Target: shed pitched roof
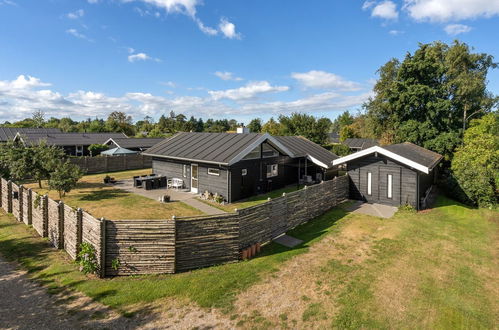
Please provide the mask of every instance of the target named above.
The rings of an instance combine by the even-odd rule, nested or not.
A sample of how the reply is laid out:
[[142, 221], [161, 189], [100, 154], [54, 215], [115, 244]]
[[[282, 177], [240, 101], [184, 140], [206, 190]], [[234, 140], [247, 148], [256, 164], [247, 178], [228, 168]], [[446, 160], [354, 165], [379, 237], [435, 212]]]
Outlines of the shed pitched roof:
[[348, 138], [343, 141], [343, 144], [347, 145], [349, 148], [354, 149], [358, 149], [363, 150], [369, 148], [373, 146], [379, 145], [378, 141], [373, 139], [363, 138]]
[[166, 139], [164, 138], [125, 138], [123, 137], [119, 138], [111, 138], [105, 143], [112, 142], [119, 147], [126, 148], [142, 148], [144, 149], [149, 148], [160, 142], [161, 142]]
[[0, 126], [0, 142], [5, 142], [9, 140], [14, 138], [18, 132], [23, 134], [30, 133], [41, 133], [45, 134], [52, 133], [62, 133], [61, 129], [55, 128], [34, 128], [14, 127], [10, 127]]
[[352, 160], [366, 156], [375, 153], [379, 153], [387, 157], [420, 171], [427, 174], [442, 160], [443, 156], [439, 154], [411, 143], [407, 142], [404, 143], [391, 145], [382, 147], [378, 146], [374, 146], [337, 159], [332, 162], [336, 165], [347, 163]]
[[312, 161], [318, 165], [326, 168], [330, 168], [333, 166], [332, 162], [339, 157], [328, 150], [313, 142], [303, 137], [299, 136], [276, 136], [275, 138], [285, 146], [293, 153], [292, 158], [301, 157], [308, 157]]
[[89, 145], [94, 144], [102, 144], [110, 138], [126, 138], [126, 135], [122, 133], [19, 133], [18, 135], [21, 140], [25, 143], [32, 144], [37, 144], [44, 141], [49, 145], [60, 146]]

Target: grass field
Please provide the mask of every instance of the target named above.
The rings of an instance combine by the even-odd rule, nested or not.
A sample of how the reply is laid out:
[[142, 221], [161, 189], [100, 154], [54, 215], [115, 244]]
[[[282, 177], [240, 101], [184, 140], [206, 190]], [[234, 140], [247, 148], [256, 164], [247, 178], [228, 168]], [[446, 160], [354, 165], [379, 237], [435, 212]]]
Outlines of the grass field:
[[52, 249], [29, 228], [19, 223], [11, 216], [0, 215], [0, 253], [7, 259], [19, 262], [31, 275], [54, 291], [70, 288], [81, 292], [124, 313], [136, 311], [151, 303], [163, 304], [166, 299], [180, 299], [190, 301], [204, 308], [214, 308], [223, 312], [227, 319], [243, 328], [308, 327], [323, 328], [495, 328], [499, 322], [499, 216], [496, 211], [471, 209], [444, 198], [439, 198], [437, 207], [432, 210], [418, 213], [399, 211], [391, 220], [350, 213], [338, 208], [288, 233], [305, 241], [293, 250], [273, 244], [264, 247], [260, 256], [252, 260], [172, 275], [124, 277], [104, 280], [82, 275], [63, 252]]
[[241, 201], [233, 203], [222, 205], [218, 203], [211, 201], [198, 198], [201, 201], [209, 205], [224, 211], [227, 212], [234, 212], [235, 209], [241, 209], [246, 208], [264, 203], [270, 198], [273, 199], [282, 196], [283, 193], [287, 193], [295, 191], [304, 188], [303, 184], [299, 186], [295, 185], [290, 186], [275, 190], [265, 194], [257, 195]]
[[[80, 207], [94, 216], [98, 218], [103, 217], [109, 219], [170, 219], [173, 215], [180, 216], [188, 216], [203, 215], [200, 211], [182, 202], [160, 203], [157, 201], [111, 186], [103, 184], [103, 179], [107, 174], [84, 175], [80, 180], [76, 188], [62, 198], [65, 203], [75, 208]], [[129, 179], [136, 175], [141, 175], [151, 173], [151, 169], [145, 169], [141, 170], [134, 170], [108, 173], [117, 180]], [[48, 193], [51, 198], [55, 200], [59, 199], [57, 191], [47, 191], [47, 182], [43, 182], [43, 189], [39, 189], [37, 183], [33, 183], [25, 185], [42, 194]]]

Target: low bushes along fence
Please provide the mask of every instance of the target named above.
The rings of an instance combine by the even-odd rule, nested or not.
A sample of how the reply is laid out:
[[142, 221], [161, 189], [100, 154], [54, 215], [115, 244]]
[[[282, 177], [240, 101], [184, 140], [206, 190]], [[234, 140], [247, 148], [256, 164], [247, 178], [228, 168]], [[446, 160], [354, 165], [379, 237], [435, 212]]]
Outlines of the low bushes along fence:
[[74, 260], [81, 242], [87, 242], [93, 245], [97, 252], [101, 276], [166, 273], [180, 272], [240, 260], [241, 252], [251, 246], [265, 243], [293, 228], [311, 220], [324, 213], [348, 198], [348, 176], [342, 176], [334, 179], [290, 193], [256, 206], [236, 211], [235, 213], [200, 217], [183, 217], [164, 220], [115, 220], [97, 219], [80, 209], [74, 210], [61, 202], [57, 202], [1, 178], [1, 206], [19, 220], [33, 226], [40, 235], [49, 239], [55, 247], [66, 250]]
[[70, 160], [73, 164], [77, 165], [81, 168], [88, 174], [101, 173], [117, 171], [150, 168], [152, 167], [152, 157], [139, 154], [129, 154], [131, 155], [109, 156], [85, 157], [71, 157]]

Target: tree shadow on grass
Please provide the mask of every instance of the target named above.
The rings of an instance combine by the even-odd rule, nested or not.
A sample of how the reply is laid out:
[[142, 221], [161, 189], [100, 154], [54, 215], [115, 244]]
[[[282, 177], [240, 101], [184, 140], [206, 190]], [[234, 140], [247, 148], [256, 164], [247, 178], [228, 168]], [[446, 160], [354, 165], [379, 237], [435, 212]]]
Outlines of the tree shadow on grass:
[[98, 190], [87, 193], [82, 193], [80, 197], [79, 196], [79, 200], [86, 201], [98, 201], [117, 198], [123, 197], [129, 195], [130, 195], [130, 193], [126, 191], [119, 189], [111, 189], [107, 190]]

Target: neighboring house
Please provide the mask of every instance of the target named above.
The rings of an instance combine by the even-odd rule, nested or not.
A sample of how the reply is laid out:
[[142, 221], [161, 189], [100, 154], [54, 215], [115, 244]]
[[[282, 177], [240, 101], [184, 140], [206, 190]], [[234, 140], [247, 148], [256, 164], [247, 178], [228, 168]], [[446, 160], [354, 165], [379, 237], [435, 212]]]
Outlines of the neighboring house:
[[374, 140], [375, 139], [359, 138], [348, 138], [343, 141], [343, 144], [349, 147], [352, 152], [356, 152], [362, 150], [375, 146], [379, 145], [378, 141]]
[[18, 133], [15, 138], [15, 140], [19, 140], [25, 144], [38, 144], [43, 141], [48, 145], [57, 146], [63, 148], [66, 154], [72, 156], [89, 156], [90, 154], [88, 147], [93, 144], [103, 144], [111, 138], [126, 138], [126, 135], [122, 133]]
[[108, 145], [111, 148], [122, 148], [134, 151], [141, 152], [147, 149], [164, 140], [164, 138], [125, 138], [111, 138], [107, 140], [104, 144]]
[[55, 128], [32, 128], [12, 127], [8, 127], [0, 126], [0, 143], [5, 142], [9, 140], [13, 140], [17, 133], [25, 134], [28, 133], [40, 133], [47, 134], [58, 133], [62, 133], [61, 129]]
[[340, 138], [339, 133], [333, 132], [332, 133], [328, 133], [328, 143], [333, 144], [339, 144], [340, 142]]
[[350, 182], [350, 195], [352, 199], [362, 200], [372, 203], [378, 203], [396, 206], [409, 204], [418, 209], [425, 208], [425, 200], [435, 182], [437, 175], [437, 166], [442, 159], [441, 155], [411, 143], [407, 142], [382, 147], [374, 146], [332, 161], [334, 165], [346, 164]]
[[241, 134], [231, 133], [179, 133], [157, 144], [142, 154], [153, 157], [153, 172], [158, 174], [165, 175], [169, 178], [180, 178], [184, 180], [184, 187], [195, 193], [202, 193], [206, 191], [222, 195], [226, 201], [231, 202], [300, 182], [312, 182], [334, 177], [335, 171], [332, 162], [337, 156], [316, 144], [302, 137], [275, 137], [268, 134], [245, 133]]

